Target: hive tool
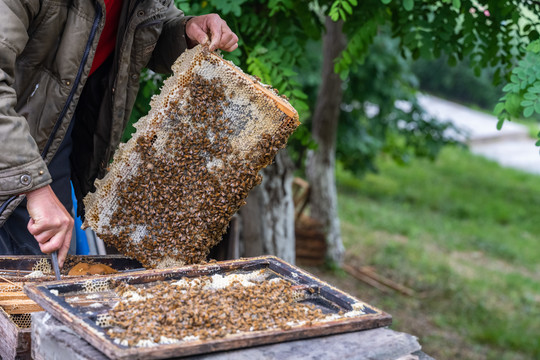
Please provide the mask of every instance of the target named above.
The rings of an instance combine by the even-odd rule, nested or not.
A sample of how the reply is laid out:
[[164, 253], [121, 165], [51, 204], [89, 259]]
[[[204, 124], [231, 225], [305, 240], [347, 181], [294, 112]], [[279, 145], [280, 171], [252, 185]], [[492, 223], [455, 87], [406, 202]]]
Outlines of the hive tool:
[[58, 260], [58, 253], [59, 252], [55, 251], [51, 253], [52, 263], [56, 279], [57, 280], [61, 280], [60, 270]]

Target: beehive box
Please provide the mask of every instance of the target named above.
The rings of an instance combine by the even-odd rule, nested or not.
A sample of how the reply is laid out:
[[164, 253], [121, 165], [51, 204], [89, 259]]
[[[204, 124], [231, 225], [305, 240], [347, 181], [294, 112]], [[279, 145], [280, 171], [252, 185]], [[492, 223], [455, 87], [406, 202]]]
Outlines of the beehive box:
[[[31, 339], [30, 335], [31, 317], [31, 312], [42, 310], [40, 306], [29, 300], [22, 292], [22, 286], [27, 283], [49, 281], [55, 279], [53, 274], [39, 278], [27, 278], [23, 275], [29, 271], [42, 270], [46, 267], [51, 268], [49, 257], [45, 256], [17, 255], [19, 256], [0, 256], [0, 302], [6, 302], [6, 311], [0, 305], [0, 358], [4, 360], [15, 359], [31, 359]], [[141, 264], [137, 261], [121, 255], [106, 255], [104, 256], [69, 256], [73, 262], [98, 262], [109, 266], [119, 271], [141, 269]]]
[[284, 97], [280, 97], [272, 87], [263, 84], [234, 65], [200, 45], [183, 53], [172, 67], [175, 74], [166, 80], [159, 95], [152, 97], [150, 113], [135, 124], [137, 131], [127, 143], [119, 146], [106, 177], [95, 182], [96, 190], [84, 199], [86, 213], [84, 226], [90, 226], [105, 242], [114, 246], [124, 255], [138, 259], [147, 268], [163, 268], [174, 265], [198, 263], [205, 260], [211, 248], [219, 242], [232, 217], [245, 202], [248, 192], [262, 180], [259, 170], [270, 164], [278, 150], [284, 147], [289, 136], [299, 124], [297, 113]]
[[[331, 286], [300, 269], [272, 256], [256, 258], [228, 261], [166, 269], [96, 277], [90, 280], [66, 280], [26, 286], [24, 291], [35, 301], [100, 351], [112, 359], [156, 359], [192, 355], [339, 333], [385, 326], [391, 324], [391, 316]], [[144, 328], [143, 334], [150, 337], [131, 344], [113, 339], [110, 335], [117, 330], [111, 323], [110, 312], [123, 312], [119, 307], [124, 298], [127, 287], [128, 298], [140, 306], [157, 294], [149, 291], [145, 299], [133, 289], [143, 290], [165, 285], [178, 286], [177, 292], [185, 291], [181, 284], [192, 281], [204, 283], [204, 279], [215, 278], [220, 282], [227, 278], [244, 278], [240, 281], [253, 282], [261, 273], [267, 282], [281, 281], [287, 283], [297, 294], [296, 301], [303, 306], [309, 306], [325, 316], [313, 321], [292, 321], [276, 326], [246, 329], [206, 338], [189, 335], [179, 339], [164, 337], [154, 340], [152, 336], [156, 328]], [[163, 310], [168, 297], [153, 299], [157, 305], [155, 309], [148, 309], [149, 314], [140, 316], [136, 326], [142, 326], [143, 318], [162, 319], [164, 323], [182, 321], [193, 316], [187, 312], [173, 313]], [[209, 310], [197, 314], [199, 326], [193, 329], [194, 333], [207, 328], [204, 318], [224, 323], [231, 314]], [[184, 300], [194, 306], [208, 306], [210, 294], [194, 291]], [[262, 298], [253, 300], [251, 311], [254, 315], [257, 308], [262, 312], [271, 313], [277, 309], [259, 308]], [[257, 291], [250, 285], [243, 285], [252, 291]], [[277, 307], [286, 306], [277, 300]]]

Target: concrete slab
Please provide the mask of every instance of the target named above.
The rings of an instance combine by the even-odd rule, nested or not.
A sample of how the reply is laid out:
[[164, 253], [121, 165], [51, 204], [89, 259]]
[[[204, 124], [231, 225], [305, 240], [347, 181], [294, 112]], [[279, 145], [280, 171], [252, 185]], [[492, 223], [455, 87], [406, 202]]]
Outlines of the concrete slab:
[[465, 106], [433, 96], [424, 94], [420, 94], [417, 99], [427, 113], [441, 121], [450, 121], [457, 127], [466, 133], [467, 142], [486, 141], [504, 138], [529, 137], [528, 130], [524, 125], [509, 122], [505, 122], [501, 130], [497, 130], [496, 125], [498, 120], [495, 116], [471, 109]]
[[514, 140], [510, 139], [494, 142], [474, 144], [471, 145], [471, 151], [475, 153], [498, 162], [501, 166], [513, 168], [536, 174], [540, 174], [540, 155], [534, 139], [527, 138], [523, 140]]
[[450, 121], [465, 133], [456, 137], [456, 139], [468, 144], [472, 152], [493, 160], [503, 166], [535, 174], [540, 174], [540, 156], [539, 147], [535, 146], [536, 139], [531, 138], [526, 126], [506, 121], [501, 130], [497, 130], [496, 125], [498, 120], [495, 116], [471, 109], [456, 103], [429, 95], [421, 94], [417, 98], [427, 113], [441, 121]]

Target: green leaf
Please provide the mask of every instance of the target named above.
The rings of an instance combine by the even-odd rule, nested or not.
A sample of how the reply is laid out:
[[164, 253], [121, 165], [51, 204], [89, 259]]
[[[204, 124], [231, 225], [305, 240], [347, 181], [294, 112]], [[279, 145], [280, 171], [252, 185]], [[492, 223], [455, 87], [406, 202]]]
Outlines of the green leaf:
[[295, 88], [295, 89], [292, 90], [292, 95], [299, 99], [303, 99], [304, 100], [308, 98], [307, 94], [300, 90]]
[[289, 77], [296, 76], [297, 74], [297, 72], [296, 72], [290, 68], [286, 67], [287, 68], [283, 68], [282, 71], [283, 75]]
[[342, 5], [344, 9], [347, 13], [352, 14], [353, 10], [352, 12], [352, 6], [351, 8], [350, 4], [345, 1], [342, 4]]
[[460, 9], [461, 5], [461, 0], [453, 0], [453, 7], [458, 10]]
[[532, 42], [527, 46], [526, 50], [535, 53], [539, 53], [540, 51], [540, 41], [538, 40], [536, 40]]
[[500, 117], [497, 123], [497, 127], [496, 125], [497, 130], [501, 130], [504, 122], [505, 121], [504, 118]]
[[505, 108], [505, 104], [502, 102], [501, 102], [497, 104], [494, 109], [494, 113], [495, 115], [499, 115], [504, 109]]
[[534, 101], [529, 100], [525, 100], [521, 102], [520, 105], [524, 107], [528, 107], [533, 106], [534, 102]]
[[403, 5], [405, 9], [405, 10], [410, 11], [413, 9], [414, 5], [414, 0], [403, 0]]
[[352, 63], [352, 59], [349, 53], [350, 52], [344, 51], [343, 50], [342, 55], [343, 59], [345, 63], [345, 64], [350, 65]]
[[512, 94], [508, 94], [508, 97], [506, 103], [506, 109], [509, 114], [515, 117], [519, 117], [521, 99], [519, 95], [510, 93]]
[[382, 3], [386, 5], [388, 4], [393, 0], [381, 0]]
[[531, 116], [534, 112], [534, 107], [530, 106], [532, 107], [526, 107], [523, 112], [523, 115], [527, 118]]
[[[540, 147], [540, 140], [538, 140], [535, 144], [535, 145]], [[540, 137], [540, 133], [538, 136]]]
[[520, 80], [525, 80], [527, 77], [526, 73], [523, 69], [519, 68], [516, 68], [515, 74], [517, 75]]
[[349, 0], [349, 3], [353, 6], [357, 6], [358, 4], [357, 0]]
[[514, 84], [510, 83], [506, 85], [505, 85], [502, 90], [502, 91], [507, 92], [511, 91], [514, 87]]
[[537, 101], [534, 106], [534, 108], [536, 112], [536, 113], [540, 114], [540, 101]]

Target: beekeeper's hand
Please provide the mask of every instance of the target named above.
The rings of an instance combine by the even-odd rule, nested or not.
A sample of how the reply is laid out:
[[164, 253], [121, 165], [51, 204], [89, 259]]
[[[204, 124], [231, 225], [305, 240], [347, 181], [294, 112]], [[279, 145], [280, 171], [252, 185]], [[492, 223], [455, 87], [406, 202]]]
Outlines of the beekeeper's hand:
[[234, 50], [238, 47], [238, 38], [234, 32], [229, 27], [225, 21], [216, 14], [209, 14], [194, 17], [189, 20], [186, 25], [186, 34], [188, 38], [188, 45], [192, 47], [198, 44], [204, 44], [210, 41], [209, 49], [213, 51], [219, 49], [230, 52]]
[[26, 194], [27, 202], [27, 209], [30, 216], [30, 220], [27, 227], [29, 231], [39, 243], [40, 248], [43, 253], [51, 253], [58, 250], [58, 258], [60, 266], [62, 266], [69, 249], [72, 235], [74, 220], [63, 205], [59, 200], [49, 185], [32, 191]]

